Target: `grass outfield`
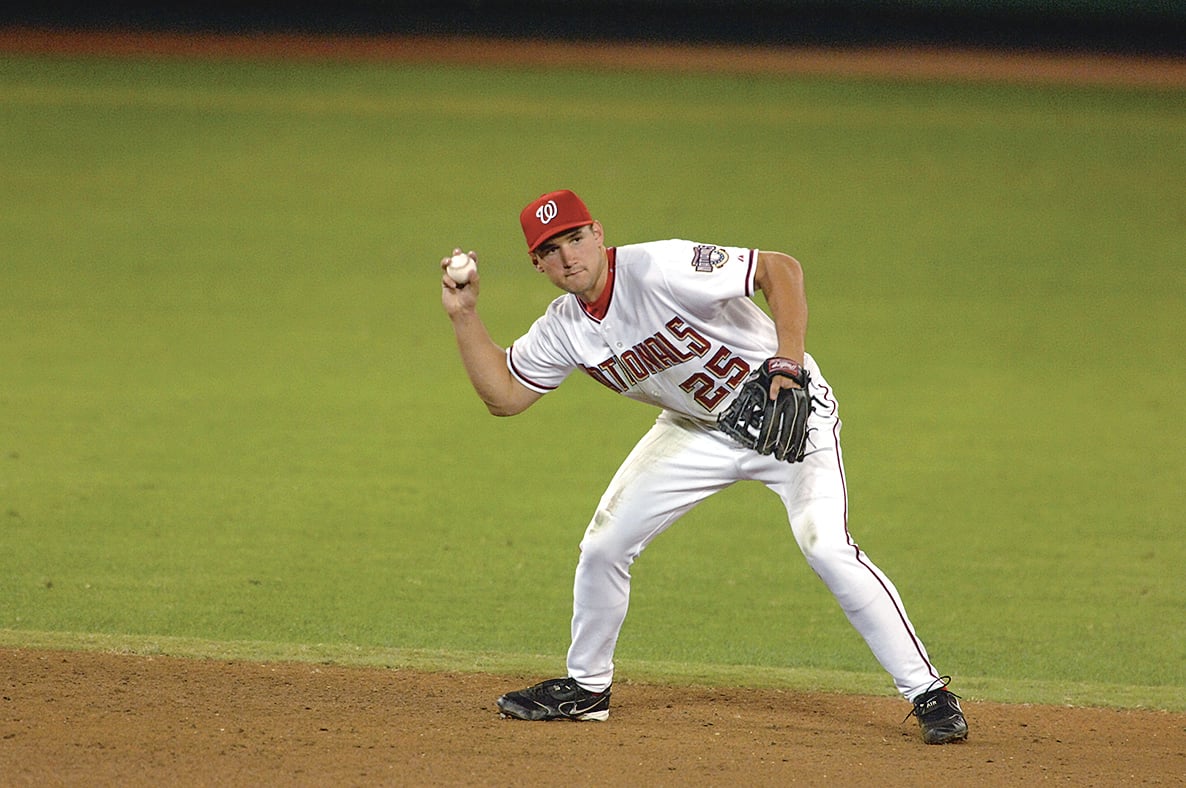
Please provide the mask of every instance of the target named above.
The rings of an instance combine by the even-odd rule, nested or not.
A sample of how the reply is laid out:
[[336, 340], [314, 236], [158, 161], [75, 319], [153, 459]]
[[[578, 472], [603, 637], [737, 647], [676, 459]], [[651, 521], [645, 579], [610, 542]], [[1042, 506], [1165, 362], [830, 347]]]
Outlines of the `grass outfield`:
[[[974, 696], [1003, 700], [1142, 705], [1186, 711], [1185, 561], [1186, 453], [1176, 360], [1185, 342], [1186, 106], [1179, 92], [396, 66], [6, 57], [0, 60], [0, 593], [0, 643], [541, 672], [563, 670], [576, 544], [601, 488], [655, 413], [576, 378], [516, 419], [491, 419], [466, 384], [439, 301], [436, 261], [455, 244], [480, 251], [486, 322], [504, 345], [519, 336], [555, 293], [526, 263], [515, 217], [523, 202], [557, 185], [580, 191], [616, 243], [674, 236], [784, 250], [804, 261], [812, 312], [809, 346], [841, 398], [854, 536], [896, 582], [938, 665]], [[884, 692], [889, 683], [799, 555], [772, 494], [741, 486], [711, 500], [656, 542], [635, 566], [635, 594], [616, 658], [623, 677], [762, 682]]]

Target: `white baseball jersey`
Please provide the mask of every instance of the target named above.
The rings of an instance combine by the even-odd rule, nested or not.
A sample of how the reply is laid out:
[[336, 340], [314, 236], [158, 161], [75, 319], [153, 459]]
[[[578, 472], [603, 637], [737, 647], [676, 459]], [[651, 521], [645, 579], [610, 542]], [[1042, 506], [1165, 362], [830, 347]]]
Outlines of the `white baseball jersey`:
[[608, 302], [602, 315], [570, 293], [556, 299], [530, 329], [507, 350], [507, 364], [514, 377], [526, 387], [541, 394], [554, 390], [577, 367], [604, 385], [622, 395], [712, 424], [749, 372], [778, 351], [774, 321], [750, 298], [754, 293], [758, 250], [696, 243], [684, 240], [668, 240], [609, 248]]

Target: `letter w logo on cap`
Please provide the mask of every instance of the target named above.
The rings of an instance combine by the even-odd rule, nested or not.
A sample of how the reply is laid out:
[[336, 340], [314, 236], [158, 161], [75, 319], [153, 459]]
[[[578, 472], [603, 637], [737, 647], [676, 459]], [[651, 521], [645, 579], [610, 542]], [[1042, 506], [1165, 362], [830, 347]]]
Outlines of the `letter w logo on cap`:
[[555, 200], [549, 200], [535, 211], [535, 215], [541, 223], [547, 225], [558, 215], [558, 208]]

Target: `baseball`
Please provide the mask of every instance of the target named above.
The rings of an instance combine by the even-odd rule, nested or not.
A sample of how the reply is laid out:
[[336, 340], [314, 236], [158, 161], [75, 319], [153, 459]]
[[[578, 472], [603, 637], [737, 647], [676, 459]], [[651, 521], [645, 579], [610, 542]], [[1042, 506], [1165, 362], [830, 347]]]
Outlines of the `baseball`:
[[452, 257], [449, 264], [446, 269], [447, 273], [454, 282], [460, 285], [464, 285], [469, 281], [476, 269], [476, 265], [472, 258], [462, 252]]

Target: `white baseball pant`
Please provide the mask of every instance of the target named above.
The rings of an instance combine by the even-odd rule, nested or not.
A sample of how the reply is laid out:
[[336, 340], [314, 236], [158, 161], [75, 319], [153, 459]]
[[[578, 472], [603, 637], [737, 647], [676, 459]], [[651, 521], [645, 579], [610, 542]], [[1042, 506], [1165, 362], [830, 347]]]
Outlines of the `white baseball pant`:
[[614, 670], [613, 655], [628, 606], [631, 564], [654, 538], [705, 498], [741, 480], [757, 480], [775, 492], [784, 503], [793, 535], [812, 570], [822, 579], [904, 698], [911, 699], [931, 687], [939, 676], [909, 619], [895, 586], [862, 551], [847, 530], [847, 495], [839, 438], [841, 425], [832, 391], [809, 358], [814, 403], [807, 454], [803, 462], [791, 464], [744, 449], [719, 432], [686, 417], [665, 411], [625, 459], [602, 497], [580, 545], [580, 556], [575, 576], [572, 640], [567, 659], [568, 674], [589, 691], [602, 691], [611, 685]]

